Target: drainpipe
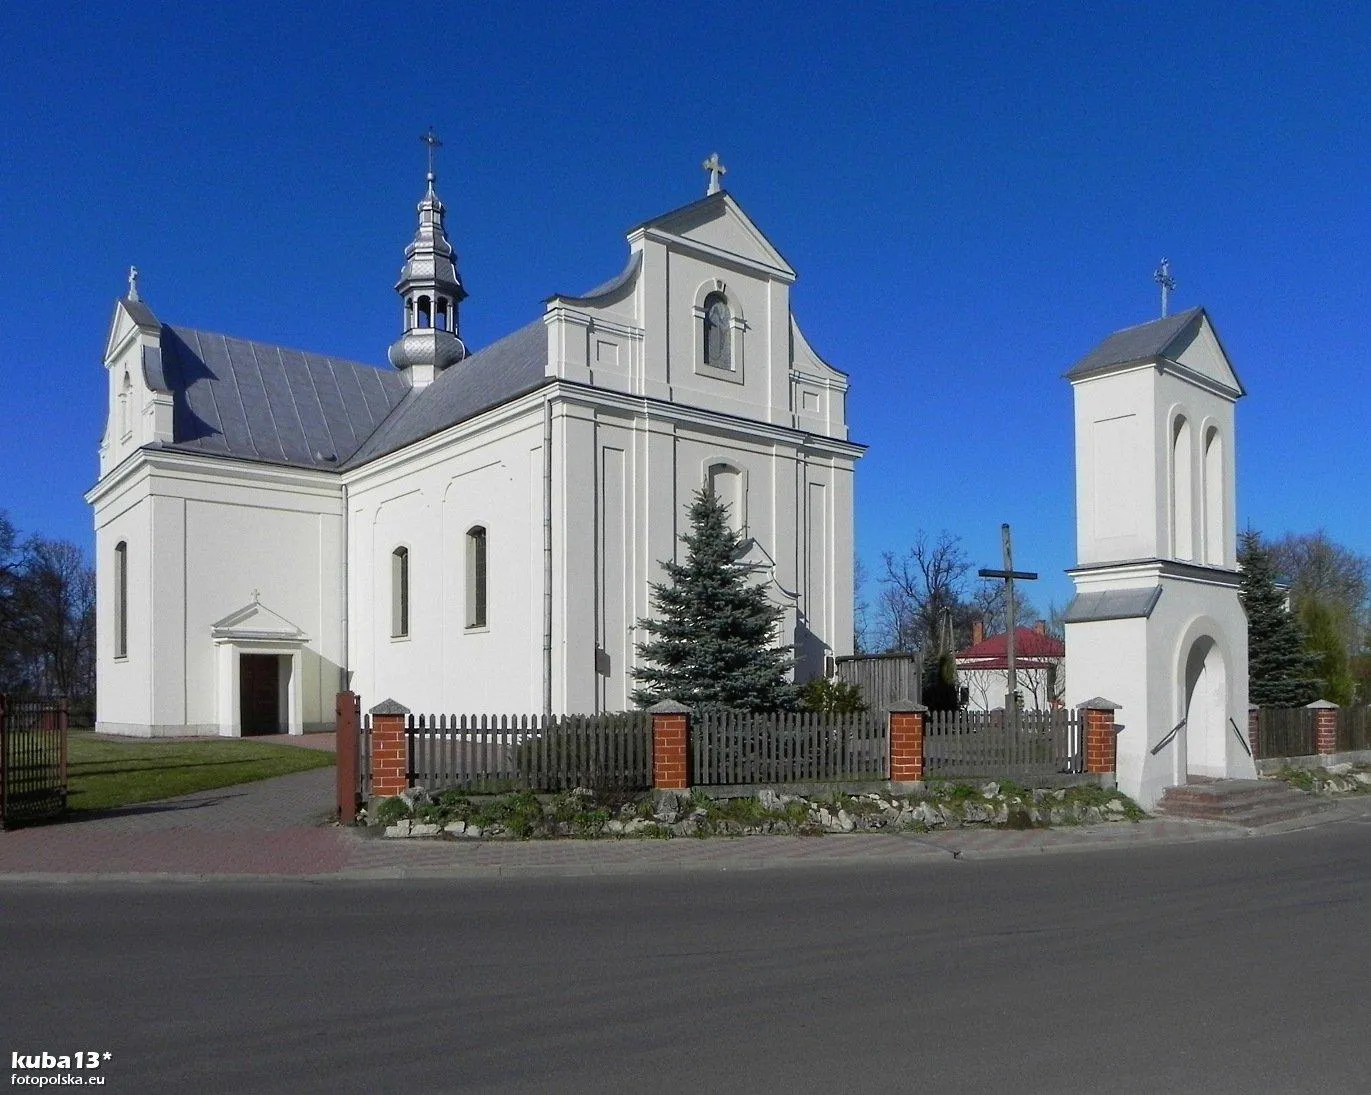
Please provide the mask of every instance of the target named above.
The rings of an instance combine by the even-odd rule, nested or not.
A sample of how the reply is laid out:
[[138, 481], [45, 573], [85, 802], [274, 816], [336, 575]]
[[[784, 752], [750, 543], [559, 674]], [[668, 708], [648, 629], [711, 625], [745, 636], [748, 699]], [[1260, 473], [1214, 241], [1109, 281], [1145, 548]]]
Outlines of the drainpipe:
[[350, 675], [348, 667], [350, 659], [349, 644], [349, 504], [347, 483], [342, 483], [342, 525], [341, 546], [342, 550], [341, 581], [341, 635], [342, 643], [340, 671], [338, 691], [349, 691]]
[[552, 674], [553, 596], [552, 592], [553, 560], [552, 494], [553, 461], [552, 452], [552, 405], [550, 395], [544, 402], [543, 438], [543, 581], [543, 714], [549, 716], [552, 712]]

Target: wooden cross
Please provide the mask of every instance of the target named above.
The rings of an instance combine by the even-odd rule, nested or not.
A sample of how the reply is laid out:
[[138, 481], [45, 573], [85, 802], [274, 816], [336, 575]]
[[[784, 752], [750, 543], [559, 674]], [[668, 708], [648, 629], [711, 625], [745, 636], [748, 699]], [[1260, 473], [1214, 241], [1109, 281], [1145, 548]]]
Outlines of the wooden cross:
[[434, 153], [436, 148], [441, 147], [442, 143], [437, 136], [431, 124], [426, 134], [422, 135], [420, 139], [427, 146], [428, 164], [428, 176], [431, 181], [434, 177]]
[[1040, 576], [1035, 572], [1017, 571], [1013, 570], [1011, 532], [1009, 524], [1005, 523], [1001, 525], [1002, 537], [1003, 570], [979, 569], [978, 575], [983, 578], [998, 578], [1004, 580], [1006, 593], [1007, 637], [1006, 651], [1008, 690], [1006, 701], [1006, 712], [1011, 720], [1011, 725], [1017, 728], [1018, 718], [1016, 653], [1016, 609], [1014, 597], [1014, 580], [1035, 580]]
[[710, 179], [707, 190], [707, 196], [719, 192], [721, 188], [720, 177], [727, 172], [727, 168], [722, 164], [716, 151], [702, 164], [702, 168], [710, 173]]

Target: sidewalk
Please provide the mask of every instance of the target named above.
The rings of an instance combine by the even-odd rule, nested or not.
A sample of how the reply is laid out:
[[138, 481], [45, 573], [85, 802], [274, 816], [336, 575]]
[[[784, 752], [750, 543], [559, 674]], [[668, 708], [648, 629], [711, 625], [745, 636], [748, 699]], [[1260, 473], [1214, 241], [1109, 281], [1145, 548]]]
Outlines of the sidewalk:
[[[1135, 824], [1124, 822], [1061, 829], [1020, 831], [972, 828], [928, 833], [874, 833], [803, 838], [775, 837], [530, 841], [387, 840], [366, 831], [327, 826], [335, 775], [330, 767], [87, 816], [63, 823], [0, 833], [0, 882], [114, 879], [268, 879], [509, 878], [907, 864], [911, 865], [1242, 838], [1309, 827], [1310, 821], [1280, 823], [1255, 831], [1224, 823], [1153, 818]], [[1316, 824], [1371, 823], [1371, 796], [1342, 801]]]

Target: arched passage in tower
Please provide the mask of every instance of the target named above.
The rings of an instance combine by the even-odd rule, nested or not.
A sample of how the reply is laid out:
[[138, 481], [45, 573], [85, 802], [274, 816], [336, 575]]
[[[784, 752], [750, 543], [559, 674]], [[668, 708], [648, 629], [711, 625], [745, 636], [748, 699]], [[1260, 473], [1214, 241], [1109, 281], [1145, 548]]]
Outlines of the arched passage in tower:
[[1226, 732], [1228, 717], [1228, 665], [1221, 646], [1211, 634], [1201, 634], [1192, 641], [1184, 654], [1177, 680], [1182, 690], [1182, 709], [1185, 725], [1177, 740], [1175, 782], [1184, 783], [1189, 774], [1226, 774]]

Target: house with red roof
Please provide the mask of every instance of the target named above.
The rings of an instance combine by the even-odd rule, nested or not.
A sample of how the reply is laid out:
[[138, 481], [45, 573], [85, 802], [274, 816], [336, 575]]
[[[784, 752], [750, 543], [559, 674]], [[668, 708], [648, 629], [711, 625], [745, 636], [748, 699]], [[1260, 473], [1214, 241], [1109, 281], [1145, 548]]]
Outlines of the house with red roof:
[[[1039, 621], [1032, 627], [1015, 628], [1015, 660], [1017, 689], [1022, 710], [1044, 710], [1061, 706], [1065, 682], [1064, 666], [1066, 649], [1063, 641], [1047, 632], [1045, 622]], [[1004, 707], [1009, 688], [1007, 632], [985, 637], [982, 622], [973, 623], [972, 644], [955, 654], [957, 679], [967, 710], [988, 711]]]

